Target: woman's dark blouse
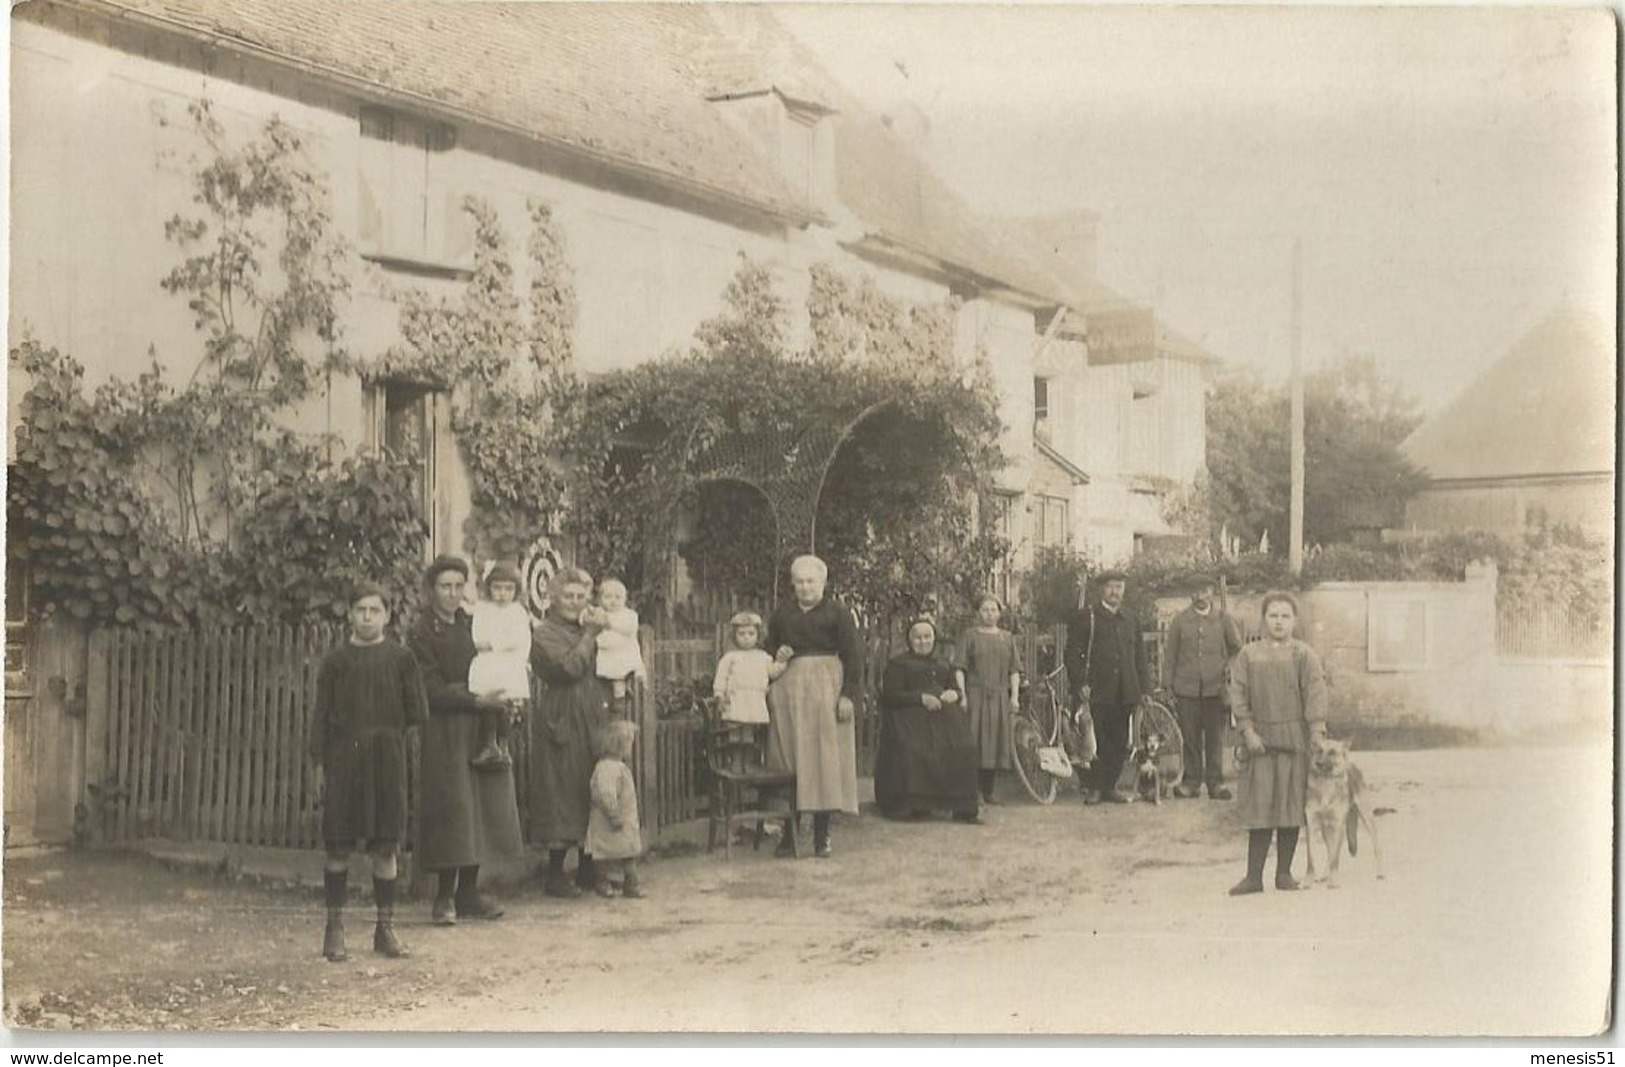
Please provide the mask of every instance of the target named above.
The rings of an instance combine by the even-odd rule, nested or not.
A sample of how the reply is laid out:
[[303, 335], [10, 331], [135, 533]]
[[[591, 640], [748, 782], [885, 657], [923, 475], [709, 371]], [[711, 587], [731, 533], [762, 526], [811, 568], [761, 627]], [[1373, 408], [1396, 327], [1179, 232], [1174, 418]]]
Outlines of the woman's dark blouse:
[[471, 633], [471, 619], [460, 607], [449, 623], [430, 611], [413, 632], [410, 645], [420, 667], [431, 714], [475, 714], [479, 710], [475, 697], [467, 688], [469, 667], [476, 653]]
[[857, 628], [851, 611], [834, 599], [827, 597], [805, 612], [793, 599], [782, 601], [770, 616], [764, 650], [775, 656], [779, 647], [788, 645], [796, 656], [833, 654], [839, 657], [843, 670], [842, 694], [857, 704], [861, 687], [862, 653]]
[[922, 695], [940, 696], [943, 691], [954, 688], [955, 682], [951, 665], [933, 655], [922, 656], [912, 652], [897, 655], [887, 664], [881, 690], [881, 707], [890, 710], [923, 708]]

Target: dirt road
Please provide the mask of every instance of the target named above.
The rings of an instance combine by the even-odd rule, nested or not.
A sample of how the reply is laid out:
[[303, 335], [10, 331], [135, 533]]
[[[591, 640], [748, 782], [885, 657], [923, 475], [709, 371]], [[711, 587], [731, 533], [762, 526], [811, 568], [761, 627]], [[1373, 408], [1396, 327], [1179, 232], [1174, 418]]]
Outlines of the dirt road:
[[[148, 886], [118, 883], [128, 900], [71, 901], [63, 877], [8, 859], [5, 925], [6, 1009], [14, 1025], [263, 1029], [926, 1032], [1489, 1034], [1589, 1033], [1605, 1025], [1610, 963], [1612, 753], [1602, 747], [1527, 751], [1472, 749], [1358, 755], [1372, 784], [1388, 877], [1378, 881], [1369, 848], [1345, 864], [1342, 888], [1231, 899], [1224, 891], [1240, 874], [1245, 841], [1227, 805], [1204, 800], [1083, 809], [1068, 798], [1049, 809], [1013, 801], [991, 810], [987, 826], [893, 823], [869, 815], [838, 827], [834, 859], [791, 862], [745, 852], [660, 858], [646, 865], [647, 900], [551, 901], [526, 890], [510, 894], [508, 918], [494, 924], [429, 928], [418, 904], [406, 932], [414, 957], [325, 966], [316, 956], [319, 918], [313, 895], [147, 870]], [[367, 932], [365, 907], [355, 908], [352, 940]], [[106, 880], [116, 867], [74, 877]]]

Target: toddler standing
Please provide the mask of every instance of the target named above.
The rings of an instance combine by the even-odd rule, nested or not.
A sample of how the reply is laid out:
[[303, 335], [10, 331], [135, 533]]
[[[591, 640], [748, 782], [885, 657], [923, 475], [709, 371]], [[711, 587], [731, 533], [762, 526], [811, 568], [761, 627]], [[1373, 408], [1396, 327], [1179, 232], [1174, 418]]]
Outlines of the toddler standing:
[[636, 730], [635, 724], [622, 720], [615, 720], [604, 724], [595, 734], [594, 745], [598, 759], [590, 780], [591, 803], [585, 848], [596, 864], [596, 892], [605, 898], [616, 894], [611, 872], [618, 866], [622, 870], [621, 893], [626, 898], [643, 897], [637, 880], [636, 861], [642, 850], [638, 802], [632, 773], [629, 766]]
[[393, 928], [399, 848], [407, 824], [405, 731], [428, 722], [427, 700], [416, 658], [407, 648], [383, 635], [390, 616], [384, 588], [364, 581], [349, 593], [349, 641], [323, 658], [319, 670], [309, 749], [323, 774], [322, 836], [325, 844], [324, 887], [326, 907], [323, 954], [331, 963], [348, 959], [342, 921], [351, 849], [360, 842], [371, 855], [377, 918], [373, 951], [391, 958], [408, 955]]
[[761, 617], [751, 611], [736, 613], [729, 621], [734, 648], [723, 655], [717, 666], [712, 690], [719, 702], [721, 719], [725, 722], [764, 727], [769, 723], [766, 695], [769, 684], [783, 674], [787, 665], [777, 661], [758, 646], [763, 627]]
[[517, 599], [521, 579], [516, 568], [505, 562], [493, 564], [485, 580], [487, 599], [475, 604], [471, 612], [473, 641], [477, 653], [469, 667], [468, 688], [475, 697], [494, 697], [505, 702], [503, 708], [480, 711], [480, 748], [469, 764], [478, 770], [496, 770], [513, 766], [509, 745], [510, 726], [529, 700], [530, 690], [528, 663], [531, 641], [531, 620], [528, 610]]
[[638, 643], [639, 617], [627, 603], [627, 591], [623, 583], [608, 577], [599, 583], [600, 604], [606, 616], [605, 628], [597, 635], [596, 675], [611, 682], [614, 700], [618, 703], [625, 699], [627, 692], [627, 678], [634, 676], [640, 679], [646, 677], [646, 669]]

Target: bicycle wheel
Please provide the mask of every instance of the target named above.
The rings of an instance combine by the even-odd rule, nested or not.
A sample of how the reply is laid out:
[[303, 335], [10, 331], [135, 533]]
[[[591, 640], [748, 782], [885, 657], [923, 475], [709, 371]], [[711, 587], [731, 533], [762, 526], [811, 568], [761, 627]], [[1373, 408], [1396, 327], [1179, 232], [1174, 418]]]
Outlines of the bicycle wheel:
[[1027, 793], [1039, 804], [1049, 805], [1054, 802], [1057, 791], [1056, 779], [1042, 770], [1039, 762], [1038, 749], [1048, 742], [1039, 734], [1038, 729], [1026, 714], [1016, 714], [1011, 717], [1011, 740], [1012, 760], [1018, 777]]
[[[1156, 733], [1162, 736], [1162, 746], [1156, 762], [1165, 789], [1170, 791], [1182, 783], [1184, 772], [1183, 737], [1175, 714], [1157, 700], [1149, 700], [1134, 718], [1134, 735], [1129, 739], [1130, 751], [1143, 745], [1151, 734]], [[1131, 764], [1126, 764], [1118, 787], [1131, 792], [1136, 784], [1136, 768]]]

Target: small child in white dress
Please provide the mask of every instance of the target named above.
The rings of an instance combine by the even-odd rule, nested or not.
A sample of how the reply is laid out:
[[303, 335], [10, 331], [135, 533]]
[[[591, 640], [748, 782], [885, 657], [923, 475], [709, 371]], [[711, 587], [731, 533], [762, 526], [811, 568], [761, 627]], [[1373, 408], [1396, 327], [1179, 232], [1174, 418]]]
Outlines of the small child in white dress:
[[480, 712], [480, 748], [469, 764], [477, 769], [492, 770], [513, 766], [508, 737], [512, 721], [521, 713], [531, 694], [528, 663], [531, 640], [531, 617], [525, 606], [517, 601], [520, 579], [517, 568], [501, 561], [492, 566], [485, 580], [487, 599], [476, 603], [471, 610], [473, 642], [477, 653], [469, 666], [468, 691], [477, 696], [495, 696], [506, 702], [505, 709]]
[[758, 646], [763, 627], [761, 617], [749, 611], [735, 614], [729, 622], [734, 648], [723, 655], [717, 666], [713, 683], [713, 693], [718, 699], [723, 722], [765, 726], [769, 721], [766, 694], [770, 682], [783, 674], [787, 665], [776, 661]]
[[600, 604], [607, 617], [606, 627], [597, 637], [596, 675], [611, 682], [614, 699], [618, 702], [626, 698], [628, 677], [646, 678], [646, 669], [638, 643], [639, 618], [635, 610], [627, 605], [627, 591], [623, 583], [613, 578], [606, 578], [599, 583]]

